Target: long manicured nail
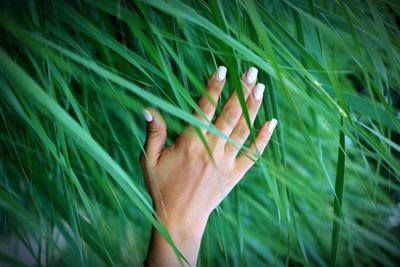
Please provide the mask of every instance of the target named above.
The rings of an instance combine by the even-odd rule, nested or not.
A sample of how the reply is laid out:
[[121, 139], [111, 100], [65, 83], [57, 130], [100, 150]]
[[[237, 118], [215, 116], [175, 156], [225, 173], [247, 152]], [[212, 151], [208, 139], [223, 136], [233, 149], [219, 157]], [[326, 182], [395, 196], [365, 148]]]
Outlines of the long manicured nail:
[[219, 81], [223, 81], [225, 79], [227, 71], [227, 68], [224, 66], [219, 66], [217, 72], [217, 80]]
[[249, 85], [250, 84], [254, 83], [257, 77], [258, 71], [259, 70], [253, 67], [250, 67], [247, 72], [246, 75], [246, 81]]
[[255, 88], [253, 92], [254, 98], [256, 101], [260, 101], [262, 98], [265, 87], [265, 85], [261, 83], [258, 83]]
[[151, 113], [146, 109], [144, 111], [143, 109], [143, 114], [144, 118], [147, 122], [151, 122], [153, 121], [153, 117]]
[[268, 132], [271, 133], [273, 132], [278, 122], [276, 119], [272, 119], [269, 123], [267, 129]]

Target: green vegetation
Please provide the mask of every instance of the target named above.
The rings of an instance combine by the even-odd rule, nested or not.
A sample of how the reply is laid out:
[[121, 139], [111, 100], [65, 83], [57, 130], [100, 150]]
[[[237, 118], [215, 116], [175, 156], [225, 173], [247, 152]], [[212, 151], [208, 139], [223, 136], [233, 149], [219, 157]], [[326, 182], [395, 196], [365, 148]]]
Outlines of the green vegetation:
[[[259, 80], [267, 85], [264, 102], [255, 124], [256, 131], [266, 119], [276, 117], [280, 122], [265, 154], [209, 219], [199, 258], [201, 266], [396, 266], [400, 259], [400, 169], [399, 158], [400, 34], [399, 27], [400, 7], [397, 1], [344, 1], [283, 0], [265, 1], [170, 1], [84, 0], [8, 1], [0, 3], [1, 36], [0, 68], [0, 263], [23, 267], [29, 260], [33, 265], [66, 266], [138, 266], [144, 261], [152, 222], [168, 238], [166, 231], [154, 218], [151, 201], [145, 189], [138, 158], [143, 148], [146, 127], [141, 110], [149, 105], [161, 111], [168, 125], [168, 145], [172, 142], [186, 123], [220, 132], [191, 116], [206, 80], [219, 65], [228, 66], [228, 78], [218, 110], [238, 81], [240, 75], [249, 65], [259, 68]], [[31, 256], [21, 256], [23, 250]]]

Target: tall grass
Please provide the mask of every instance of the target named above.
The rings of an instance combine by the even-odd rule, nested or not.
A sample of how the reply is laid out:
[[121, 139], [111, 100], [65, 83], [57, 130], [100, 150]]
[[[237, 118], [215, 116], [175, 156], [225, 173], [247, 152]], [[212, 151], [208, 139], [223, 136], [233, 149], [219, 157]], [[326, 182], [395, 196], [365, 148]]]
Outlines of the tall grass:
[[[199, 260], [200, 266], [395, 266], [400, 257], [399, 111], [400, 81], [400, 34], [399, 27], [400, 5], [395, 1], [286, 1], [171, 1], [52, 0], [42, 1], [25, 0], [1, 2], [0, 99], [0, 215], [1, 219], [0, 262], [13, 266], [37, 265], [92, 266], [138, 266], [144, 260], [152, 223], [173, 244], [163, 226], [154, 219], [151, 201], [144, 187], [138, 158], [144, 144], [145, 124], [141, 114], [144, 107], [151, 106], [161, 111], [168, 125], [168, 145], [187, 123], [207, 129], [224, 138], [222, 133], [191, 115], [208, 77], [220, 65], [228, 66], [228, 80], [218, 107], [218, 111], [243, 72], [249, 65], [259, 68], [259, 80], [267, 85], [266, 96], [255, 124], [255, 131], [267, 119], [274, 117], [281, 121], [265, 154], [210, 218], [202, 243]], [[244, 114], [248, 115], [242, 98]]]

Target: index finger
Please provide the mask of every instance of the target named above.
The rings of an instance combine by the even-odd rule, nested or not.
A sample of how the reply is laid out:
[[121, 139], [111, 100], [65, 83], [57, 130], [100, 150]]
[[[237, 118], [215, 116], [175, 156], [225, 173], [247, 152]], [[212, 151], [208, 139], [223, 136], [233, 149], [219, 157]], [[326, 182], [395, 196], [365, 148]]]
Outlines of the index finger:
[[216, 110], [217, 102], [220, 96], [225, 83], [225, 79], [227, 71], [227, 68], [223, 66], [219, 66], [217, 71], [213, 73], [213, 74], [208, 81], [204, 92], [198, 102], [198, 106], [203, 114], [200, 114], [194, 110], [193, 114], [198, 118], [204, 121], [209, 122], [211, 121], [214, 115]]

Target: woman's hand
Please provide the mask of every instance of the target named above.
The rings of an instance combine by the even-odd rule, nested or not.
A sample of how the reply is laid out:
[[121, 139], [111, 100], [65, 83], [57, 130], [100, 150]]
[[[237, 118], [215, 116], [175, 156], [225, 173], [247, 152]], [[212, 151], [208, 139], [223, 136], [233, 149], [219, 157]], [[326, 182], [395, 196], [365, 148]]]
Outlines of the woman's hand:
[[[224, 134], [237, 142], [236, 145], [201, 128], [214, 158], [210, 157], [205, 147], [191, 126], [187, 126], [182, 133], [170, 147], [164, 147], [167, 134], [165, 123], [159, 113], [153, 109], [145, 110], [144, 115], [148, 123], [145, 147], [145, 153], [141, 157], [141, 162], [147, 188], [152, 196], [155, 210], [165, 225], [178, 248], [191, 266], [195, 266], [202, 236], [209, 215], [255, 163], [246, 153], [237, 154], [249, 135], [250, 131], [245, 121], [236, 91], [234, 90], [225, 104], [221, 113], [215, 120], [214, 125]], [[247, 105], [252, 125], [261, 104], [265, 86], [260, 83], [256, 84], [258, 69], [251, 67], [241, 77], [243, 92]], [[208, 81], [205, 94], [200, 98], [198, 105], [210, 122], [213, 118], [216, 108], [216, 103], [225, 84], [226, 68], [221, 66], [211, 77]], [[158, 232], [153, 229], [147, 260], [149, 266], [179, 266], [179, 262], [173, 250]], [[278, 121], [273, 119], [263, 124], [259, 131], [254, 142], [249, 146], [249, 150], [257, 154], [257, 149], [262, 154]], [[194, 112], [195, 116], [202, 120], [206, 118]]]

